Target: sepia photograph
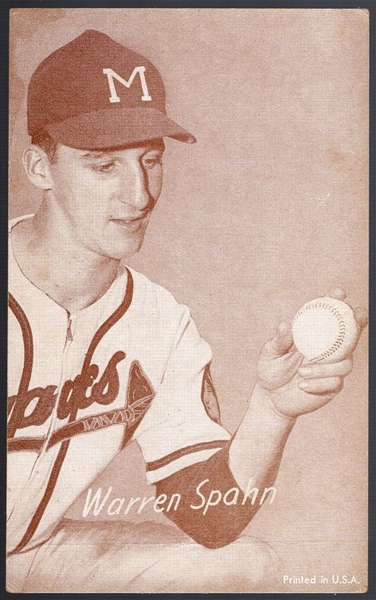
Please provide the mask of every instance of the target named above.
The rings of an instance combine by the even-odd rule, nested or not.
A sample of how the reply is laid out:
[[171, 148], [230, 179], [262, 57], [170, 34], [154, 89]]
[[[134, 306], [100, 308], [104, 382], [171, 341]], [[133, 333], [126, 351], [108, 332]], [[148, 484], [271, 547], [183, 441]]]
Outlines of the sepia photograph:
[[10, 10], [9, 208], [8, 277], [8, 371], [6, 589], [14, 593], [365, 593], [368, 587], [368, 408], [369, 12], [361, 8], [34, 8]]

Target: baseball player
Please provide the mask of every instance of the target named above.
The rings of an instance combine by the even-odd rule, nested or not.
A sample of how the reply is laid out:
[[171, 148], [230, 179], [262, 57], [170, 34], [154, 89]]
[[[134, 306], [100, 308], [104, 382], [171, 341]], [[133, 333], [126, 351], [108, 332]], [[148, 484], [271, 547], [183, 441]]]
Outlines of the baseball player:
[[[287, 438], [298, 416], [324, 406], [342, 387], [344, 378], [351, 370], [351, 356], [335, 364], [302, 366], [302, 357], [293, 347], [290, 326], [281, 324], [274, 338], [263, 347], [258, 364], [259, 379], [244, 419], [233, 437], [221, 426], [218, 403], [210, 376], [211, 349], [198, 333], [187, 307], [180, 305], [170, 293], [123, 263], [141, 247], [148, 221], [162, 189], [163, 137], [194, 143], [195, 137], [166, 116], [165, 93], [161, 75], [148, 60], [97, 31], [90, 30], [48, 56], [33, 73], [28, 92], [28, 130], [32, 143], [24, 152], [24, 166], [30, 181], [45, 193], [37, 213], [13, 220], [10, 230], [9, 294], [8, 509], [7, 539], [9, 559], [8, 588], [30, 591], [27, 580], [36, 564], [48, 563], [52, 580], [62, 568], [54, 553], [60, 542], [55, 531], [70, 506], [131, 439], [138, 442], [145, 460], [148, 483], [155, 485], [161, 505], [177, 493], [181, 498], [178, 508], [164, 513], [186, 534], [205, 548], [218, 549], [236, 540], [258, 509], [248, 498], [244, 503], [221, 503], [206, 512], [191, 509], [197, 502], [197, 487], [205, 480], [222, 493], [234, 488], [246, 490], [250, 480], [260, 489], [273, 485]], [[364, 312], [358, 310], [359, 334], [365, 323]], [[65, 569], [65, 591], [74, 591]]]

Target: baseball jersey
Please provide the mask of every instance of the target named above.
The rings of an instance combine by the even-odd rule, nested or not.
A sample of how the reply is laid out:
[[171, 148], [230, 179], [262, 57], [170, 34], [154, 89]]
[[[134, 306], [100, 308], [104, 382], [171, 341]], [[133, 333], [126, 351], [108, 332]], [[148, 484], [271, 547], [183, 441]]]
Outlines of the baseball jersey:
[[[187, 308], [177, 302], [170, 293], [130, 267], [120, 267], [118, 276], [104, 295], [91, 305], [73, 314], [69, 313], [27, 279], [18, 266], [10, 244], [9, 259], [9, 327], [8, 410], [7, 542], [10, 551], [20, 551], [44, 542], [73, 502], [97, 477], [130, 440], [137, 440], [145, 459], [148, 483], [155, 483], [190, 465], [206, 460], [227, 444], [230, 434], [220, 425], [216, 399], [208, 368], [211, 360], [211, 349], [200, 336]], [[11, 226], [18, 222], [26, 216], [12, 221]]]

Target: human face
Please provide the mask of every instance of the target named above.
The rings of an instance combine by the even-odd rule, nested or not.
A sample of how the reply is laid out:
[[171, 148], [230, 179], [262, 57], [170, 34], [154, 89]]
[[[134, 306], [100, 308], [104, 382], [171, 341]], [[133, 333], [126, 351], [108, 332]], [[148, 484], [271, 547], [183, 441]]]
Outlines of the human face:
[[162, 157], [164, 149], [163, 140], [155, 140], [141, 145], [118, 149], [99, 151], [78, 150], [59, 144], [55, 161], [49, 165], [51, 180], [51, 197], [60, 226], [65, 227], [65, 234], [69, 232], [70, 242], [79, 250], [86, 249], [106, 257], [118, 260], [134, 254], [141, 247], [151, 212], [160, 195], [162, 186]]

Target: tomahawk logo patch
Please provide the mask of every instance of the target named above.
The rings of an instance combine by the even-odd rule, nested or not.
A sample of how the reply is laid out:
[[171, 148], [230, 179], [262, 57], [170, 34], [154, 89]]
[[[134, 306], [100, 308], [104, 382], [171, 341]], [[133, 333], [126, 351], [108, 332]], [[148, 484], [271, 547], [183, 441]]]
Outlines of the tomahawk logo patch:
[[210, 418], [217, 423], [220, 424], [220, 409], [218, 399], [215, 390], [210, 371], [210, 367], [208, 364], [204, 374], [202, 386], [201, 397], [203, 403], [206, 411]]
[[131, 366], [127, 394], [127, 410], [131, 413], [133, 421], [129, 422], [124, 434], [122, 446], [123, 448], [131, 438], [136, 428], [144, 416], [150, 405], [154, 397], [155, 393], [142, 368], [138, 361], [134, 361]]

